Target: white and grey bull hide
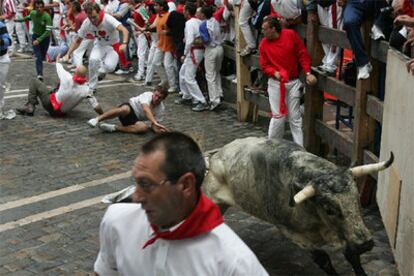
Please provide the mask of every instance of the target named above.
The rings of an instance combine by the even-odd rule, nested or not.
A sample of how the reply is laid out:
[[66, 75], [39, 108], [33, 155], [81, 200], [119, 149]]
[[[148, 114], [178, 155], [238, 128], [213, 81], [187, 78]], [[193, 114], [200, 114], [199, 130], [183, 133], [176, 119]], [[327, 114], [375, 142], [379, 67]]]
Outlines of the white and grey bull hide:
[[238, 139], [226, 145], [208, 158], [209, 170], [203, 184], [203, 189], [207, 196], [221, 207], [223, 213], [229, 206], [237, 206], [256, 217], [276, 225], [284, 235], [300, 246], [310, 251], [315, 262], [328, 274], [336, 274], [327, 253], [319, 248], [326, 244], [343, 248], [345, 256], [352, 266], [357, 275], [364, 275], [365, 273], [360, 263], [360, 254], [373, 248], [372, 237], [363, 220], [361, 215], [358, 190], [353, 176], [359, 176], [386, 168], [392, 163], [391, 159], [386, 162], [353, 168], [341, 168], [326, 160], [307, 152], [301, 147], [292, 142], [281, 140], [251, 137], [243, 139]]

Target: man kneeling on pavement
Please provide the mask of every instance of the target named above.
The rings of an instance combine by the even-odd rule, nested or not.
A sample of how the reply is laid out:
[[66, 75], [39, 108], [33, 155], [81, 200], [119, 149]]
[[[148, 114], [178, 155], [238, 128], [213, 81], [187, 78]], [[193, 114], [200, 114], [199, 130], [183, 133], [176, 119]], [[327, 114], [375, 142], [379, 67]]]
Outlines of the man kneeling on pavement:
[[[118, 131], [128, 133], [143, 133], [151, 129], [156, 133], [168, 132], [169, 130], [158, 122], [162, 120], [165, 113], [165, 107], [162, 101], [168, 96], [168, 91], [161, 86], [157, 86], [153, 92], [145, 92], [135, 97], [130, 98], [129, 102], [121, 104], [117, 107], [112, 109], [97, 117], [89, 120], [87, 123], [92, 127], [98, 126], [102, 131], [111, 132]], [[99, 122], [118, 117], [122, 125], [118, 125], [103, 123]]]
[[59, 62], [56, 62], [57, 73], [60, 81], [58, 89], [52, 89], [48, 87], [41, 81], [37, 79], [33, 79], [30, 84], [28, 97], [28, 101], [23, 108], [17, 108], [18, 113], [24, 115], [33, 116], [37, 105], [39, 104], [38, 97], [45, 110], [52, 116], [63, 116], [76, 107], [85, 97], [89, 103], [98, 114], [102, 114], [103, 110], [94, 96], [89, 90], [86, 77], [87, 71], [86, 66], [79, 66], [75, 71], [73, 76], [67, 71], [63, 67]]

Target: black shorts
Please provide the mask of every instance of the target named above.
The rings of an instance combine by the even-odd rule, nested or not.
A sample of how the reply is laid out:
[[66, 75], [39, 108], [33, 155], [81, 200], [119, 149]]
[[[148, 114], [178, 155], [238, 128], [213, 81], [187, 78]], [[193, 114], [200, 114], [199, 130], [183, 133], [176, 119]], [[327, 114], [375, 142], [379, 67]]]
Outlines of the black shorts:
[[129, 103], [124, 103], [118, 106], [120, 107], [125, 106], [123, 105], [129, 106], [130, 110], [129, 114], [125, 116], [120, 116], [118, 117], [123, 126], [127, 126], [132, 125], [139, 121], [132, 107]]

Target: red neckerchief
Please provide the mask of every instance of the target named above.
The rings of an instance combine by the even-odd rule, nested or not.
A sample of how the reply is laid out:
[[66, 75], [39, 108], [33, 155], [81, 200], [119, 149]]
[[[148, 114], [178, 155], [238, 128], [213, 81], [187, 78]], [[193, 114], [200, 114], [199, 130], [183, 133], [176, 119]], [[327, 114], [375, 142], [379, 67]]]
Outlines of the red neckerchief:
[[82, 77], [77, 75], [78, 74], [74, 74], [72, 78], [72, 79], [74, 82], [75, 83], [80, 85], [84, 84], [87, 80], [86, 77]]
[[194, 209], [181, 225], [178, 226], [176, 230], [170, 231], [160, 232], [156, 226], [152, 225], [151, 226], [154, 231], [154, 236], [145, 243], [142, 249], [144, 249], [149, 245], [153, 244], [159, 238], [167, 240], [180, 240], [190, 238], [206, 233], [210, 231], [219, 225], [223, 223], [223, 218], [217, 205], [215, 204], [203, 194], [200, 192], [200, 197], [198, 203]]
[[176, 8], [176, 12], [183, 14], [184, 14], [184, 5], [180, 4], [178, 4], [178, 6]]
[[102, 22], [104, 18], [105, 13], [102, 9], [99, 13], [99, 20], [97, 24], [95, 25], [96, 24], [92, 24], [96, 26], [96, 27], [100, 25]]

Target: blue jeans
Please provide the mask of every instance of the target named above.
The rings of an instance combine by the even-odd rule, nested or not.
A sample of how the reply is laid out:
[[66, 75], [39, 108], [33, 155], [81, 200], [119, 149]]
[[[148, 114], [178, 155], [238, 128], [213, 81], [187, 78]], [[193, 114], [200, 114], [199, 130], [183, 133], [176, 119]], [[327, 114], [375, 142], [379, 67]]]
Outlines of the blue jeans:
[[[38, 76], [43, 76], [43, 60], [45, 60], [45, 59], [50, 42], [50, 37], [48, 37], [43, 40], [43, 41], [38, 44], [40, 45], [33, 45], [33, 48], [34, 54], [36, 58], [35, 65], [36, 63], [36, 71]], [[37, 36], [33, 34], [32, 37], [32, 41], [36, 40]]]
[[385, 1], [381, 0], [348, 0], [346, 6], [344, 10], [344, 28], [346, 32], [355, 56], [355, 60], [358, 67], [364, 66], [369, 62], [369, 58], [367, 54], [364, 46], [360, 28], [364, 20], [369, 17], [374, 18], [374, 24], [382, 30], [384, 29], [384, 16], [380, 13], [380, 9], [386, 6]]

